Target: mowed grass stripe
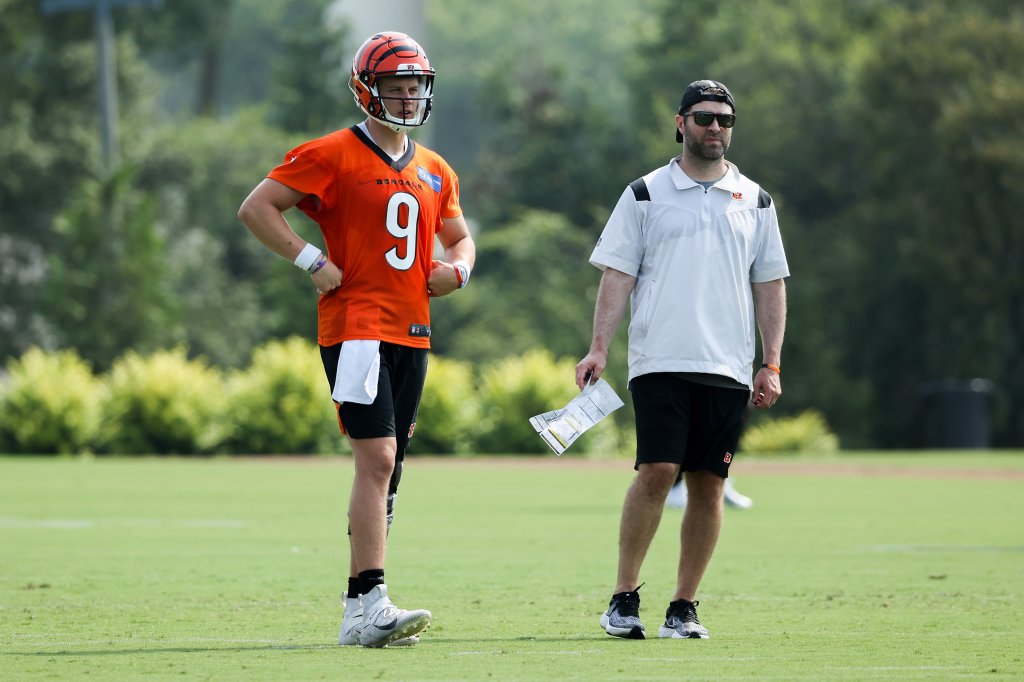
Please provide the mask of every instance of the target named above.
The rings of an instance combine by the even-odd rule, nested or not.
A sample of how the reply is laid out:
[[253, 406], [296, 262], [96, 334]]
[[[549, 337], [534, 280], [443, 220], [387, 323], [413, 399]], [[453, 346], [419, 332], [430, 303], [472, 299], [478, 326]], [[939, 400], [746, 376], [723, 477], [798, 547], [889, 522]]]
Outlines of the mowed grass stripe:
[[[756, 460], [763, 468], [736, 466], [737, 486], [756, 501], [751, 511], [728, 510], [721, 542], [700, 593], [702, 619], [712, 632], [710, 641], [625, 641], [606, 636], [597, 624], [613, 583], [620, 504], [631, 475], [629, 462], [593, 463], [553, 457], [527, 461], [410, 459], [403, 482], [388, 560], [389, 581], [397, 604], [432, 609], [435, 620], [416, 649], [375, 651], [335, 646], [347, 557], [344, 528], [351, 464], [348, 460], [0, 459], [0, 667], [4, 679], [183, 679], [387, 679], [391, 680], [686, 679], [886, 680], [1017, 679], [1024, 675], [1022, 658], [1024, 590], [1024, 483], [1017, 477], [884, 476], [884, 469], [964, 469], [969, 457], [866, 455], [835, 459], [835, 473], [796, 474], [795, 459]], [[680, 511], [667, 510], [645, 566], [641, 613], [649, 632], [656, 632], [674, 584]], [[978, 457], [980, 470], [1021, 470], [1024, 454]], [[846, 466], [868, 460], [873, 471], [852, 475]]]

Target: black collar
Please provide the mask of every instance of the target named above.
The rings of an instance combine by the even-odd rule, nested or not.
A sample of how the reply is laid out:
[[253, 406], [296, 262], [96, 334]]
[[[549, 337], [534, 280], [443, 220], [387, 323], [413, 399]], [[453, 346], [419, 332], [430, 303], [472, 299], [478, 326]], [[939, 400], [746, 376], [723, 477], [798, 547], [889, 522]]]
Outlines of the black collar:
[[408, 138], [408, 145], [406, 151], [398, 160], [394, 160], [373, 141], [357, 124], [350, 128], [359, 139], [396, 172], [402, 172], [411, 161], [415, 154], [415, 142]]

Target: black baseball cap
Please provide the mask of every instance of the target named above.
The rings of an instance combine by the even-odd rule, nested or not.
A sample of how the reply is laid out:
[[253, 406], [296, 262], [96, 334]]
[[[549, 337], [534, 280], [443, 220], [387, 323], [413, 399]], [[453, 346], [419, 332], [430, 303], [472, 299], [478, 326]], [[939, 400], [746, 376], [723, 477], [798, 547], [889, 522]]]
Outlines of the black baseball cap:
[[[678, 113], [681, 114], [696, 103], [703, 101], [715, 101], [724, 102], [730, 105], [735, 114], [736, 108], [734, 99], [728, 88], [721, 82], [706, 79], [692, 82], [687, 87], [682, 96]], [[676, 135], [677, 142], [683, 142], [683, 137], [677, 128]]]

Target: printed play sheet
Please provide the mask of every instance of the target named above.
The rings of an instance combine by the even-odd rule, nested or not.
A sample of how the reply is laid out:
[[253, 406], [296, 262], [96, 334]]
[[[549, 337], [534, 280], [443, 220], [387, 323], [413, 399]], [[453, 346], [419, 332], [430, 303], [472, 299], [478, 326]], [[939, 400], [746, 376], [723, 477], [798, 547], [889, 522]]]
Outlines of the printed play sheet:
[[596, 383], [590, 384], [576, 396], [563, 408], [537, 415], [530, 419], [530, 423], [556, 455], [560, 455], [581, 435], [624, 404], [609, 384], [603, 379], [599, 379]]

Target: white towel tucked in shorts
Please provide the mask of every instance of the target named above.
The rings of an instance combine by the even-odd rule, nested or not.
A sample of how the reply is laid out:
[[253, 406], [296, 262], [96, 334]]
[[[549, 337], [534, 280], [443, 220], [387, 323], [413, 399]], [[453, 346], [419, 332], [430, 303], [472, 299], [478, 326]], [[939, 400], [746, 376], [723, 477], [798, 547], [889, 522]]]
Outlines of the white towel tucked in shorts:
[[340, 351], [332, 399], [338, 403], [350, 402], [361, 404], [372, 404], [377, 395], [380, 366], [379, 340], [353, 340], [343, 342]]

